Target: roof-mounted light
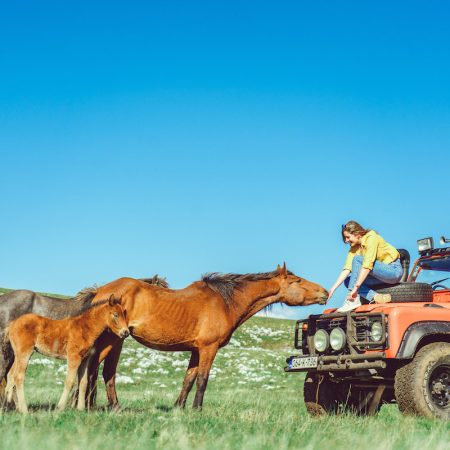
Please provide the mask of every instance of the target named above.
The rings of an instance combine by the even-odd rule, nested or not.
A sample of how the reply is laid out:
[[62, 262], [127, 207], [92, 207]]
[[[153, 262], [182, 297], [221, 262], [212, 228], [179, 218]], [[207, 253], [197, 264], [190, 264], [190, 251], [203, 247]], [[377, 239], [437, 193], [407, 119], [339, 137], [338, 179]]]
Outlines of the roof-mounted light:
[[417, 241], [418, 248], [418, 252], [421, 254], [429, 251], [433, 249], [434, 247], [433, 238], [431, 237], [426, 237], [428, 238], [424, 238]]

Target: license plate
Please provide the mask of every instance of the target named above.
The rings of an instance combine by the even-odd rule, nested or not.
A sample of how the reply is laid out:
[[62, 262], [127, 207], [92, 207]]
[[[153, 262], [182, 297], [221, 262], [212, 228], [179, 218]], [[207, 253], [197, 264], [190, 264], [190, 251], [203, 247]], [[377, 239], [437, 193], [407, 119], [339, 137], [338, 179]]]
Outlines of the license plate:
[[309, 368], [316, 368], [318, 364], [318, 357], [316, 356], [306, 356], [302, 357], [295, 357], [290, 360], [289, 365], [290, 369]]

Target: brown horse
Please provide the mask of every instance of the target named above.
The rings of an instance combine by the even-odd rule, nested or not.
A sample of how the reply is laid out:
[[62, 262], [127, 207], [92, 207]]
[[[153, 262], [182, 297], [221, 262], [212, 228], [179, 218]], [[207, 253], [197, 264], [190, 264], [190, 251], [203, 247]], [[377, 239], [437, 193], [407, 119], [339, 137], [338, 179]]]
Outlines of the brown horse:
[[6, 391], [7, 401], [12, 402], [14, 386], [16, 390], [18, 402], [17, 409], [24, 414], [28, 412], [23, 389], [24, 379], [29, 359], [35, 350], [45, 355], [68, 360], [68, 367], [64, 390], [57, 407], [61, 411], [66, 406], [70, 391], [74, 384], [78, 373], [79, 386], [78, 409], [83, 410], [85, 406], [85, 396], [87, 385], [87, 368], [89, 360], [93, 353], [93, 347], [98, 337], [107, 329], [111, 330], [120, 339], [127, 337], [129, 332], [120, 300], [115, 299], [112, 295], [109, 300], [99, 301], [82, 314], [73, 318], [54, 320], [33, 314], [25, 314], [14, 321], [9, 325], [7, 333], [14, 352], [14, 363], [8, 374]]
[[[107, 284], [99, 288], [93, 302], [98, 298], [114, 294], [122, 297], [122, 303], [132, 337], [142, 344], [153, 349], [168, 351], [191, 351], [191, 356], [182, 389], [176, 402], [177, 406], [184, 407], [189, 393], [196, 380], [197, 390], [193, 404], [194, 408], [201, 408], [211, 366], [218, 350], [228, 343], [234, 331], [249, 318], [262, 309], [278, 301], [291, 306], [309, 305], [316, 303], [326, 303], [328, 296], [326, 290], [318, 285], [287, 271], [285, 266], [272, 272], [242, 275], [230, 274], [209, 274], [183, 289], [175, 290], [152, 286], [131, 278], [122, 278]], [[90, 375], [90, 392], [94, 392], [94, 396], [87, 401], [92, 402], [95, 397], [95, 389], [98, 366], [106, 357], [103, 373], [110, 407], [118, 407], [118, 401], [115, 388], [115, 374], [123, 342], [113, 336], [104, 334], [100, 338], [96, 347], [96, 353], [91, 360]]]

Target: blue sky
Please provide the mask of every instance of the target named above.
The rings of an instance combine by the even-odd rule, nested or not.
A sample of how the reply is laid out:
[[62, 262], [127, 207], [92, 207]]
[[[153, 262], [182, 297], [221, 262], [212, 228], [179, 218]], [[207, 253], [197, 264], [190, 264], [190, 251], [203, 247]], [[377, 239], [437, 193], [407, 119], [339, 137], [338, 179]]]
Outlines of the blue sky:
[[[121, 276], [143, 277], [158, 273], [167, 277], [173, 287], [183, 287], [209, 271], [246, 273], [272, 270], [283, 261], [296, 273], [330, 288], [341, 269], [347, 248], [340, 241], [340, 225], [352, 218], [380, 232], [388, 241], [415, 254], [417, 238], [450, 234], [448, 169], [450, 138], [450, 30], [450, 8], [446, 2], [340, 2], [166, 2], [79, 2], [71, 6], [57, 2], [5, 5], [0, 20], [0, 145], [1, 159], [0, 286], [72, 294], [87, 285], [105, 283]], [[282, 309], [284, 316], [302, 317], [321, 308]], [[343, 290], [330, 303], [333, 307], [343, 301]]]

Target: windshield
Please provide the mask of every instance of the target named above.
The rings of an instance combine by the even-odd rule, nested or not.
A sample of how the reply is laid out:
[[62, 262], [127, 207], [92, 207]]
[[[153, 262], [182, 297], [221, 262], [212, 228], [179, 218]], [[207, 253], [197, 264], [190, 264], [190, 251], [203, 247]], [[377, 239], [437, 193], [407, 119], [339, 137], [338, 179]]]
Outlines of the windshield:
[[[450, 277], [450, 273], [446, 272], [430, 270], [422, 270], [418, 275], [416, 281], [417, 282], [432, 284], [433, 283], [444, 279]], [[449, 285], [448, 281], [444, 282], [442, 282], [442, 284]]]

